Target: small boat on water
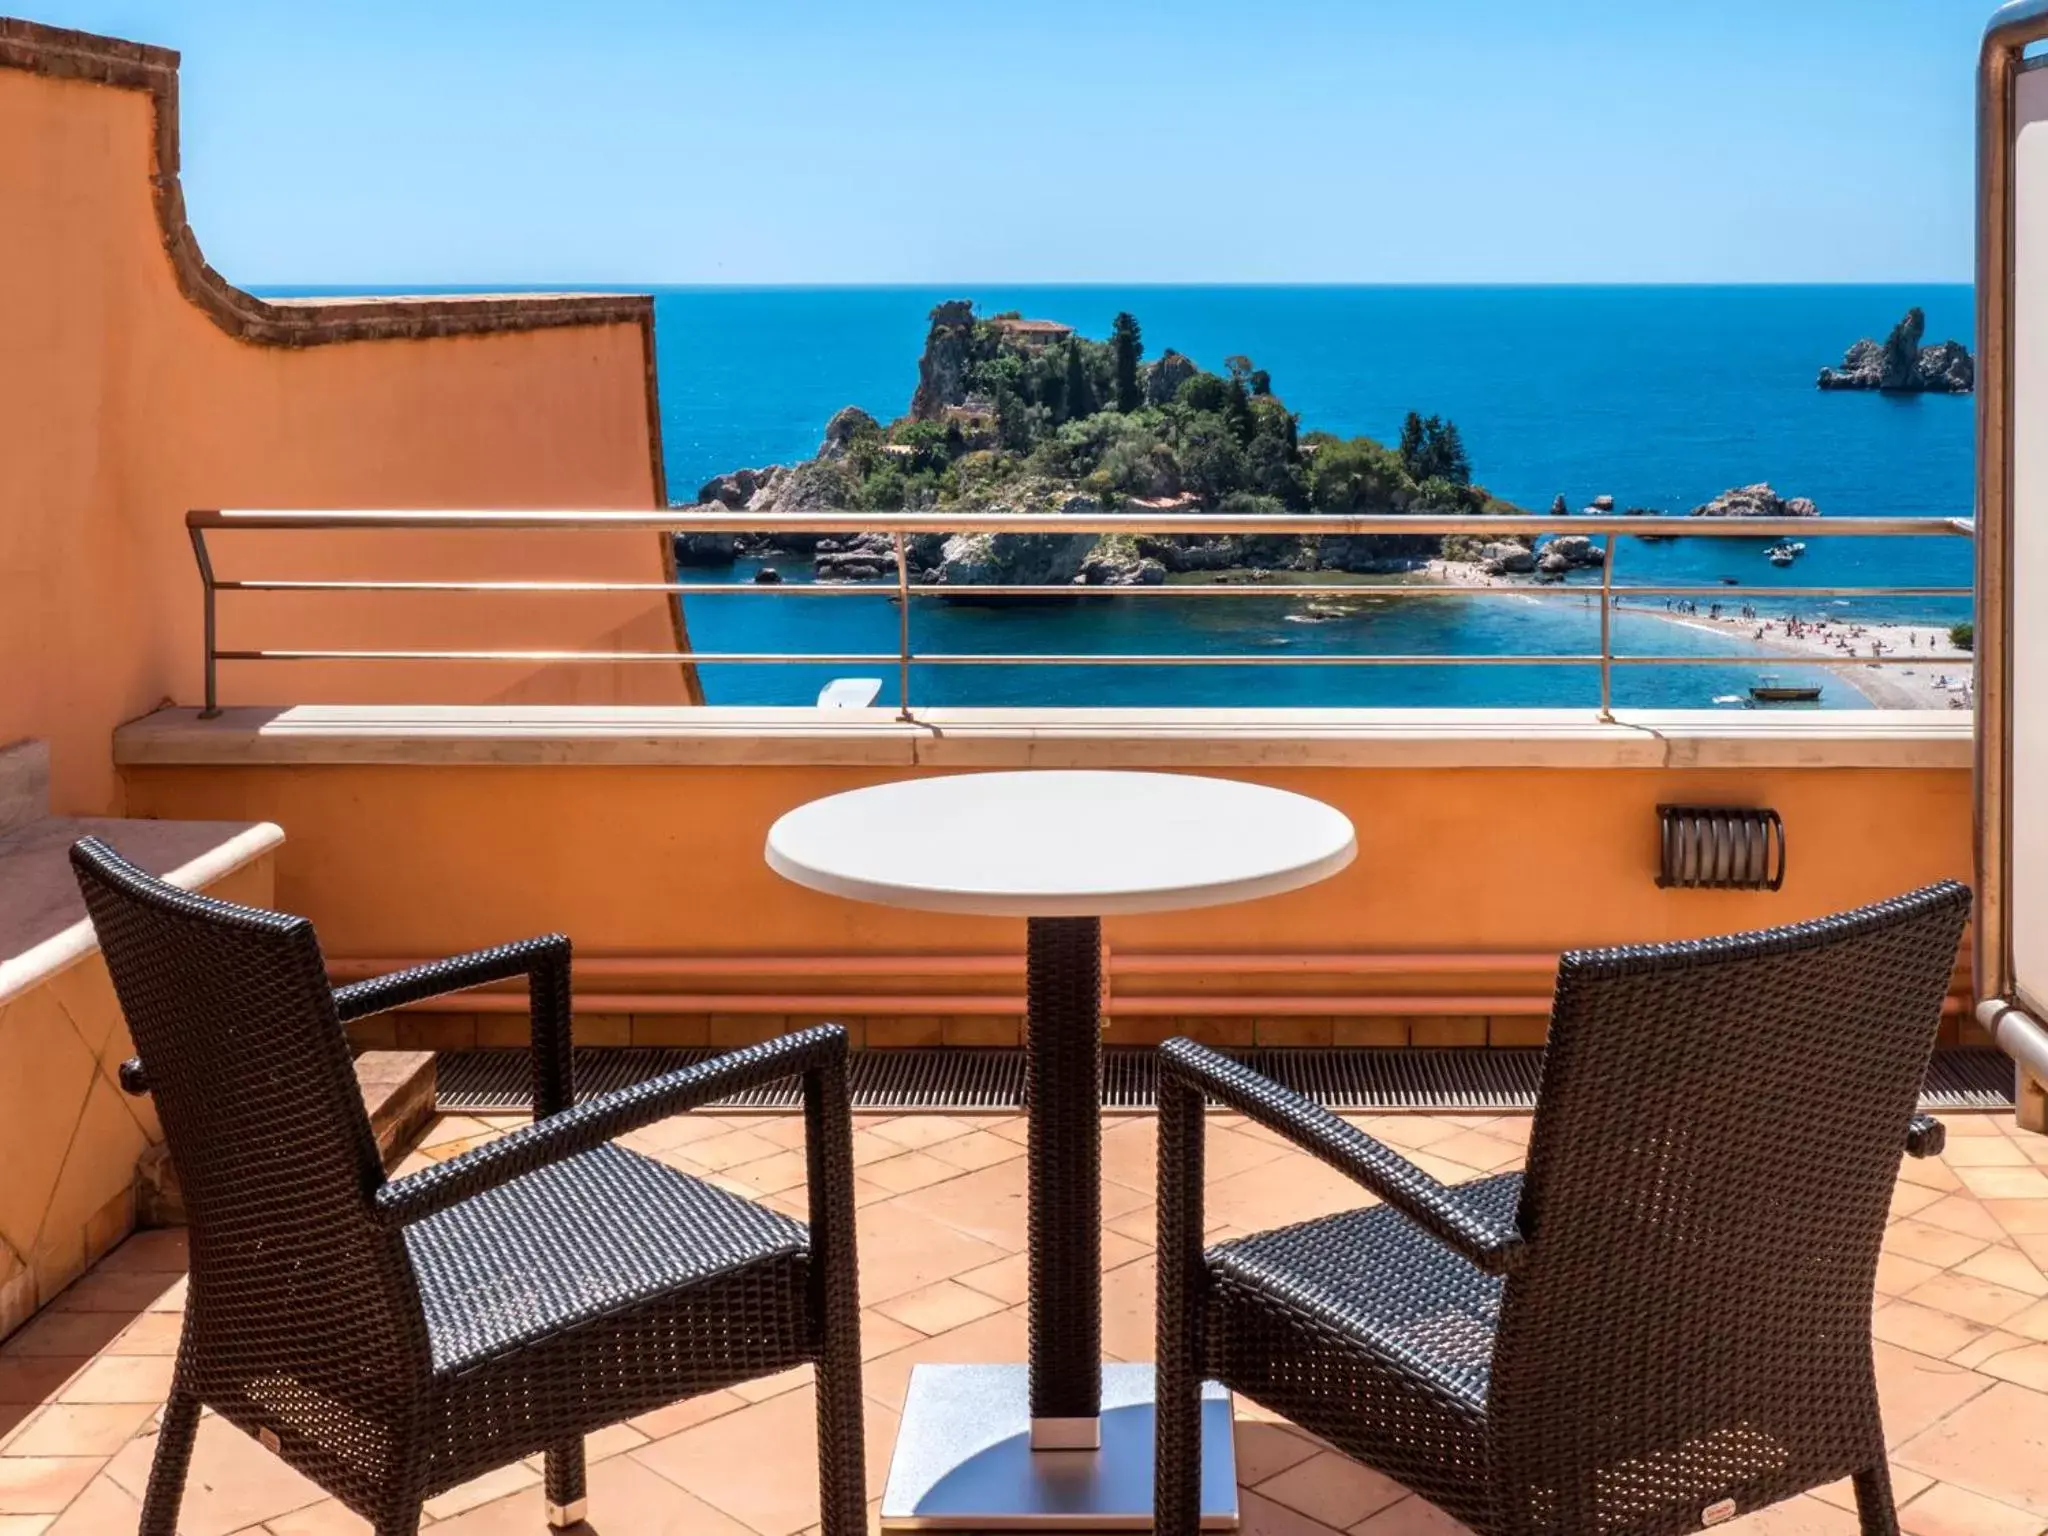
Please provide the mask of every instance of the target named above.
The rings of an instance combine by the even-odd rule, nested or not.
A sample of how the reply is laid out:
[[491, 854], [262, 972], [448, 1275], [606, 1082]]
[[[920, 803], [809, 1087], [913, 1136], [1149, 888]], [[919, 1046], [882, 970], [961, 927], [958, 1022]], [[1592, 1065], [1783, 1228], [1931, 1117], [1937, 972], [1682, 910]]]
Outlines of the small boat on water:
[[1766, 675], [1748, 689], [1750, 698], [1757, 703], [1814, 703], [1820, 701], [1822, 690], [1818, 685], [1783, 684], [1776, 676]]
[[1766, 551], [1767, 557], [1774, 566], [1788, 567], [1806, 551], [1805, 543], [1786, 540], [1774, 545]]

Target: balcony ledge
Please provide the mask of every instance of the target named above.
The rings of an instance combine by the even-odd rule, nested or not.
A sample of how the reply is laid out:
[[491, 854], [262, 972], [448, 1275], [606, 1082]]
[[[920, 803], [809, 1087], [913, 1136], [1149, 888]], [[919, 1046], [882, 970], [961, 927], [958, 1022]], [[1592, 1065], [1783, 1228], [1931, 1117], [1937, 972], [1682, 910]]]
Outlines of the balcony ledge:
[[304, 765], [1068, 767], [1251, 768], [1266, 767], [1659, 769], [1816, 768], [1969, 769], [1972, 761], [1972, 715], [1963, 711], [1625, 711], [1606, 721], [1590, 710], [931, 709], [907, 723], [888, 710], [704, 707], [303, 705], [231, 708], [208, 720], [191, 708], [164, 708], [116, 730], [113, 757], [122, 769]]

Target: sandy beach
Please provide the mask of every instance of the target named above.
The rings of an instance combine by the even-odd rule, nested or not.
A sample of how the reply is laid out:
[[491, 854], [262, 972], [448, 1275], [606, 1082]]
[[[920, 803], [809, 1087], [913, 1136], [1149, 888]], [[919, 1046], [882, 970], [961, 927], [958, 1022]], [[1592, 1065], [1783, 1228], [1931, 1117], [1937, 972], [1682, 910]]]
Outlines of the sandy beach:
[[[1886, 709], [1966, 709], [1974, 702], [1974, 677], [1971, 657], [1951, 644], [1947, 626], [1931, 624], [1883, 624], [1824, 617], [1812, 620], [1767, 616], [1761, 606], [1745, 617], [1742, 600], [1695, 604], [1696, 611], [1666, 607], [1664, 598], [1630, 598], [1625, 587], [1616, 589], [1618, 611], [1723, 634], [1788, 658], [1908, 658], [1906, 662], [1827, 667], [1827, 672], [1864, 695], [1874, 707]], [[1420, 573], [1425, 580], [1453, 586], [1538, 588], [1526, 579], [1492, 576], [1476, 563], [1432, 559]], [[1599, 591], [1575, 583], [1572, 589], [1597, 603]]]
[[1828, 673], [1860, 691], [1876, 707], [1886, 709], [1967, 709], [1974, 701], [1974, 675], [1971, 657], [1951, 644], [1946, 626], [1926, 624], [1883, 624], [1846, 620], [1799, 620], [1741, 616], [1741, 604], [1725, 605], [1718, 617], [1702, 606], [1697, 613], [1664, 610], [1662, 600], [1644, 599], [1629, 604], [1624, 597], [1622, 611], [1664, 619], [1675, 624], [1725, 633], [1792, 658], [1907, 657], [1907, 662], [1828, 667]]

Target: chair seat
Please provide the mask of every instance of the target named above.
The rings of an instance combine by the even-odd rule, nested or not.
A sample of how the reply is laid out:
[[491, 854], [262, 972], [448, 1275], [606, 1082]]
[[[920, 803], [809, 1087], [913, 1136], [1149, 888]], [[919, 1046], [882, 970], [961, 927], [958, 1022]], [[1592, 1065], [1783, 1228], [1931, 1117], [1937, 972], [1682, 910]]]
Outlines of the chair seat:
[[776, 1290], [801, 1277], [809, 1252], [807, 1228], [778, 1213], [618, 1146], [609, 1144], [535, 1171], [408, 1227], [404, 1236], [422, 1299], [436, 1374], [455, 1375], [604, 1318], [636, 1310], [665, 1297], [765, 1269], [795, 1272], [774, 1277]]
[[[1208, 1266], [1226, 1294], [1287, 1310], [1311, 1326], [1357, 1344], [1361, 1351], [1402, 1373], [1421, 1379], [1463, 1408], [1482, 1414], [1486, 1405], [1503, 1281], [1478, 1269], [1389, 1206], [1377, 1205], [1233, 1241], [1208, 1250]], [[1520, 1198], [1522, 1175], [1513, 1172], [1459, 1186], [1462, 1194], [1482, 1209], [1512, 1221]]]

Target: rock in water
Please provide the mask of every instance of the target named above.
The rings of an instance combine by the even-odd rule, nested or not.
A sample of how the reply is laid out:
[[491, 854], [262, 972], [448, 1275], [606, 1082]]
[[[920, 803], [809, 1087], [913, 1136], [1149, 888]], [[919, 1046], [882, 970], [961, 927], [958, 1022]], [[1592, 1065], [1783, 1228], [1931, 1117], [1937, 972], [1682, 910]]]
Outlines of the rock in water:
[[1552, 516], [1569, 516], [1569, 507], [1566, 496], [1560, 493], [1555, 499], [1550, 510]]
[[1611, 495], [1604, 494], [1595, 497], [1590, 507], [1594, 512], [1605, 515], [1613, 513], [1616, 506], [1616, 499]]
[[1691, 511], [1694, 517], [1807, 518], [1820, 516], [1820, 508], [1808, 498], [1781, 498], [1767, 482], [1732, 489]]
[[1883, 344], [1867, 338], [1851, 345], [1839, 368], [1822, 368], [1817, 383], [1822, 390], [1873, 390], [1896, 393], [1970, 393], [1974, 388], [1974, 361], [1964, 344], [1951, 340], [1924, 349], [1925, 314], [1916, 306], [1895, 326]]

